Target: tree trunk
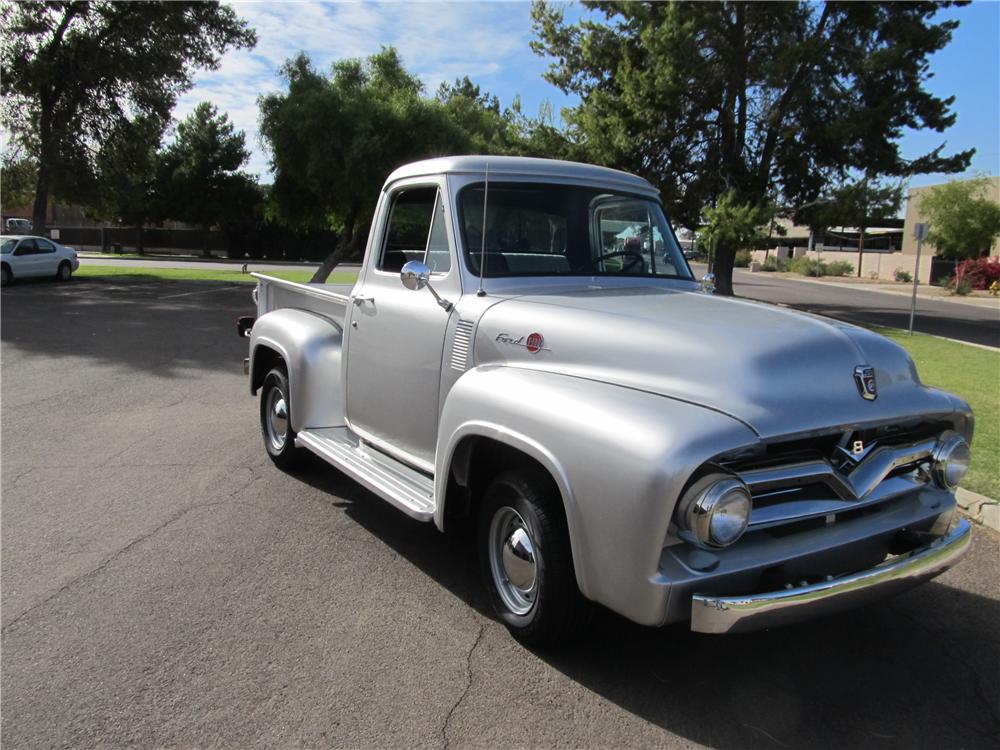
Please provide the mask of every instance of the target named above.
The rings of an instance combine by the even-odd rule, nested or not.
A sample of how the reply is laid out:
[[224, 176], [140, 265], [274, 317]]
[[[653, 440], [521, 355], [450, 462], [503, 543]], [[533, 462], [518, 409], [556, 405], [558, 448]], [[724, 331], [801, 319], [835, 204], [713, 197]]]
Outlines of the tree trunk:
[[210, 229], [208, 225], [204, 225], [203, 230], [203, 246], [202, 255], [206, 258], [211, 258], [211, 250], [210, 246], [211, 240]]
[[733, 273], [736, 248], [724, 242], [718, 242], [716, 246], [715, 255], [711, 270], [715, 274], [716, 294], [726, 296], [733, 296]]
[[862, 269], [864, 246], [864, 228], [860, 228], [858, 250], [858, 262], [857, 277], [861, 279], [862, 273]]
[[136, 232], [136, 246], [137, 254], [142, 255], [144, 251], [143, 242], [143, 227], [141, 223], [140, 223], [135, 226]]
[[47, 224], [47, 211], [48, 195], [50, 186], [49, 171], [48, 165], [40, 161], [38, 167], [35, 196], [33, 205], [32, 214], [33, 233], [39, 235], [44, 234]]
[[324, 283], [349, 248], [353, 246], [355, 236], [356, 212], [352, 210], [346, 216], [342, 232], [334, 249], [322, 262], [308, 283]]

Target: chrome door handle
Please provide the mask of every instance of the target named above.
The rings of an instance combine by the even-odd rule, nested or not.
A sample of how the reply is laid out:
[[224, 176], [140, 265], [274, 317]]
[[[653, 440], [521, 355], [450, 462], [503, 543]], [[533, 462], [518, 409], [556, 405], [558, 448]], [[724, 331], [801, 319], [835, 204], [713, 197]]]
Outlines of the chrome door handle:
[[359, 306], [367, 302], [374, 302], [374, 297], [367, 295], [356, 295], [352, 297], [353, 303]]

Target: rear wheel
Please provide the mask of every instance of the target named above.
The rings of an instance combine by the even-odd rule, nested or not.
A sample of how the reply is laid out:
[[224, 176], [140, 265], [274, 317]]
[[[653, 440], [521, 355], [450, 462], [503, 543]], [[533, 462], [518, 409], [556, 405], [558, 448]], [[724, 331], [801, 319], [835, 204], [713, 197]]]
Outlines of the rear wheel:
[[495, 611], [515, 638], [528, 645], [549, 646], [570, 640], [584, 630], [590, 619], [593, 605], [582, 596], [576, 584], [567, 525], [558, 493], [543, 473], [531, 470], [513, 470], [499, 475], [487, 490], [479, 520], [479, 551], [482, 574]]
[[290, 404], [287, 374], [283, 366], [275, 366], [265, 377], [260, 396], [260, 414], [262, 437], [269, 456], [278, 467], [286, 470], [300, 466], [305, 456], [305, 451], [295, 446], [295, 433], [290, 424]]
[[59, 264], [56, 276], [57, 280], [64, 282], [69, 281], [72, 275], [72, 267], [68, 261], [64, 261]]

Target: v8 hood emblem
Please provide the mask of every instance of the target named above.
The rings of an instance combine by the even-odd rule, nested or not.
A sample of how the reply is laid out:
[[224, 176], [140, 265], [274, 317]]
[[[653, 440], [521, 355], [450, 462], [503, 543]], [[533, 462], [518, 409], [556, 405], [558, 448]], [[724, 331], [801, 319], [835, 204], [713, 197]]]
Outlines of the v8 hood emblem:
[[872, 401], [876, 399], [878, 394], [875, 369], [868, 365], [859, 365], [854, 368], [854, 378], [859, 394], [863, 398], [867, 400]]

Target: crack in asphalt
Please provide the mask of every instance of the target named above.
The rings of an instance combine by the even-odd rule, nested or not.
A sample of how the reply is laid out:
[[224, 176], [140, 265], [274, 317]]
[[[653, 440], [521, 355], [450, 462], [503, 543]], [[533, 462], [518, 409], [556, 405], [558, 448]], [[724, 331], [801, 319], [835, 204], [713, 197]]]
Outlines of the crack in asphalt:
[[45, 605], [80, 582], [98, 574], [114, 561], [126, 553], [135, 546], [152, 537], [168, 526], [176, 522], [192, 511], [220, 504], [226, 501], [216, 501], [216, 502], [194, 505], [173, 514], [150, 531], [135, 538], [107, 558], [97, 566], [67, 582], [41, 601], [27, 608], [2, 627], [0, 632], [5, 633], [28, 614]]
[[448, 730], [453, 715], [458, 708], [464, 701], [471, 690], [473, 679], [473, 674], [471, 662], [473, 654], [478, 647], [482, 639], [485, 632], [485, 624], [480, 622], [478, 632], [476, 638], [466, 656], [466, 662], [467, 680], [466, 685], [462, 693], [449, 710], [446, 716], [442, 727], [441, 734], [443, 742], [443, 750], [447, 750], [450, 744], [450, 740], [448, 736]]
[[[0, 629], [0, 633], [5, 633], [30, 613], [47, 604], [80, 582], [98, 575], [112, 563], [137, 545], [151, 538], [169, 526], [180, 520], [193, 511], [205, 509], [234, 502], [235, 496], [246, 489], [259, 478], [255, 470], [248, 466], [240, 466], [249, 472], [249, 478], [228, 494], [225, 499], [195, 504], [174, 513], [151, 530], [131, 540], [95, 567], [68, 581], [42, 600], [22, 611]], [[240, 504], [253, 505], [252, 503], [238, 503]]]

